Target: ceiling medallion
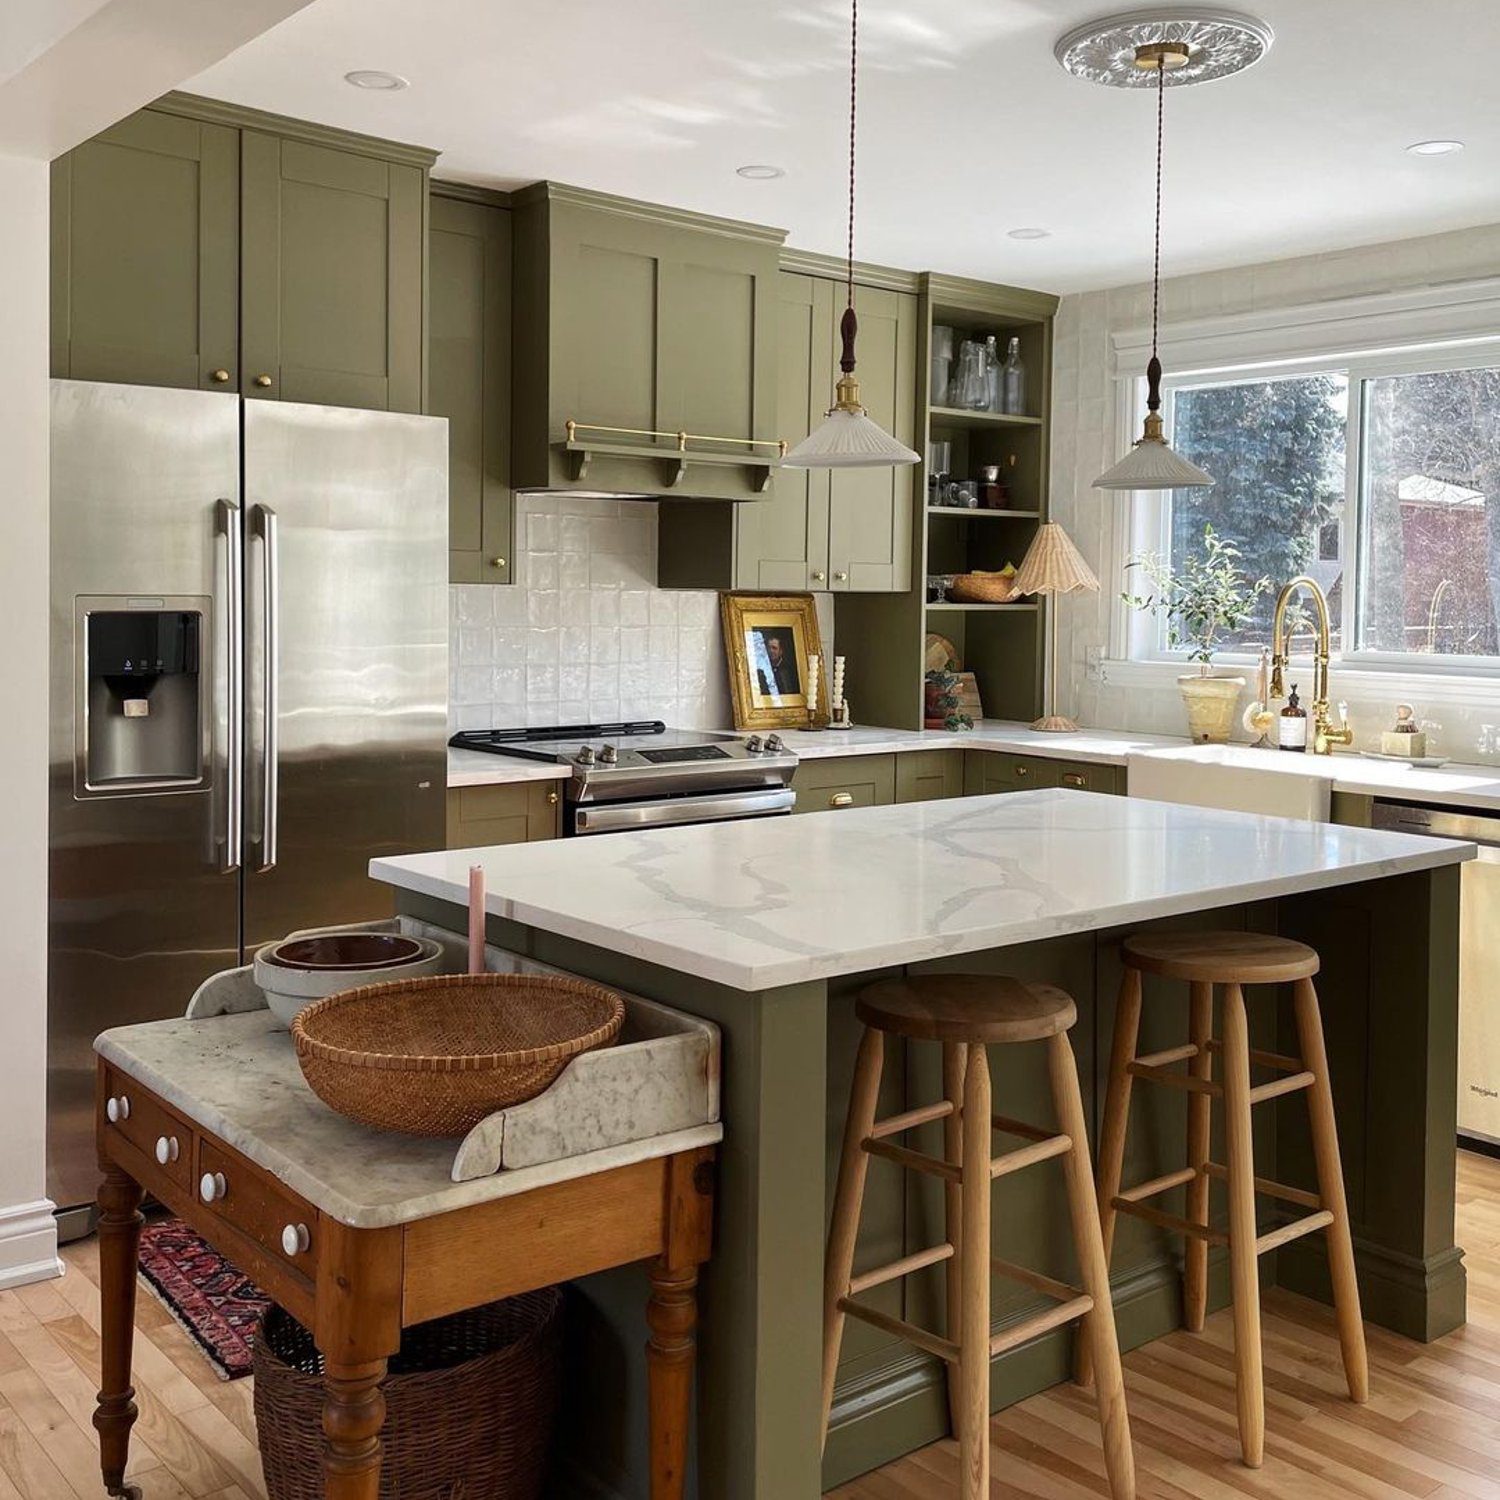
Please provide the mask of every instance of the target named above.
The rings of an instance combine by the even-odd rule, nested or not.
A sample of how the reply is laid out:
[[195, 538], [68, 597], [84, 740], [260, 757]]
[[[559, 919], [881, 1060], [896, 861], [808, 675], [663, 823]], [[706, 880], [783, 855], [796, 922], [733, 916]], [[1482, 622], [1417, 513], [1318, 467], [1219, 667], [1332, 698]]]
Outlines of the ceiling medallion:
[[[1169, 7], [1130, 11], [1096, 19], [1065, 34], [1055, 45], [1054, 54], [1063, 68], [1075, 76], [1107, 86], [1136, 89], [1174, 88], [1225, 78], [1250, 68], [1264, 56], [1274, 40], [1271, 28], [1255, 18], [1231, 11], [1196, 7]], [[1184, 43], [1188, 52], [1187, 62], [1158, 78], [1153, 70], [1138, 65], [1138, 46], [1166, 41]]]

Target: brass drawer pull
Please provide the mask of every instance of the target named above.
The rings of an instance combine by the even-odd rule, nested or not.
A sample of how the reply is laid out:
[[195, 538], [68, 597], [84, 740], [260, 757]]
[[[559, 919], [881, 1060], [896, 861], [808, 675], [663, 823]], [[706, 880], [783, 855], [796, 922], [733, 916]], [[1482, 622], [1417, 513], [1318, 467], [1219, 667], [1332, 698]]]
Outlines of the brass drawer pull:
[[1063, 775], [1061, 779], [1064, 785], [1080, 788], [1087, 788], [1087, 777], [1081, 773], [1071, 772]]
[[128, 1097], [123, 1094], [117, 1097], [110, 1097], [106, 1104], [106, 1114], [108, 1119], [111, 1123], [120, 1124], [130, 1119], [130, 1103]]
[[209, 1204], [223, 1200], [227, 1195], [228, 1190], [225, 1175], [221, 1172], [204, 1173], [199, 1185], [200, 1197], [204, 1204]]
[[254, 386], [261, 388], [269, 388], [272, 384], [272, 378], [269, 374], [263, 373], [254, 377]]
[[1013, 775], [1018, 778], [1026, 778], [1030, 773], [1029, 767], [1022, 765], [1017, 765], [1013, 767]]
[[217, 368], [210, 372], [210, 377], [213, 382], [222, 384], [228, 382], [230, 378], [230, 372], [224, 368]]
[[281, 1236], [281, 1246], [287, 1257], [294, 1257], [309, 1250], [311, 1242], [310, 1231], [305, 1223], [288, 1224], [283, 1228]]
[[829, 799], [829, 807], [834, 808], [840, 808], [852, 806], [854, 802], [853, 794], [847, 791], [840, 791], [831, 795]]
[[155, 1143], [155, 1157], [158, 1163], [164, 1166], [178, 1161], [180, 1156], [180, 1143], [176, 1136], [160, 1136]]

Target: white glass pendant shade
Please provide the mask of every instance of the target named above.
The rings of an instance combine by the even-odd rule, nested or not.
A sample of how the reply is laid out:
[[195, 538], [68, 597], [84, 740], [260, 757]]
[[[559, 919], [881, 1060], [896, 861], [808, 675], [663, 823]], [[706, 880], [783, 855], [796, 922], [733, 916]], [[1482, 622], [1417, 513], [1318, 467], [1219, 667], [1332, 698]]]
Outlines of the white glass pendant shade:
[[1093, 487], [1108, 490], [1159, 490], [1212, 487], [1214, 481], [1206, 472], [1177, 453], [1160, 437], [1143, 436], [1123, 458], [1093, 482]]
[[782, 466], [796, 468], [834, 468], [914, 464], [920, 461], [917, 453], [888, 434], [863, 411], [851, 411], [835, 407], [821, 424], [782, 459]]

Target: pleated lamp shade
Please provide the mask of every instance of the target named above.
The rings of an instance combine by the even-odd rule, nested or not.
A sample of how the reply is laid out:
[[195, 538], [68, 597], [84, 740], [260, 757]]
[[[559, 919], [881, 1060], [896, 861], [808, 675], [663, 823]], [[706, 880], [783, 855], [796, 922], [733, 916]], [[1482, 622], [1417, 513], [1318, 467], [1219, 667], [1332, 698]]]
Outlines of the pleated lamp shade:
[[1123, 458], [1093, 482], [1093, 487], [1108, 490], [1159, 490], [1210, 487], [1215, 481], [1202, 469], [1177, 453], [1160, 437], [1151, 435], [1149, 430]]
[[821, 424], [784, 456], [782, 466], [803, 469], [889, 466], [918, 463], [921, 459], [916, 452], [887, 433], [864, 412], [835, 407]]
[[1051, 595], [1100, 590], [1100, 582], [1060, 523], [1048, 522], [1041, 526], [1013, 580], [1017, 593], [1028, 595], [1045, 594]]

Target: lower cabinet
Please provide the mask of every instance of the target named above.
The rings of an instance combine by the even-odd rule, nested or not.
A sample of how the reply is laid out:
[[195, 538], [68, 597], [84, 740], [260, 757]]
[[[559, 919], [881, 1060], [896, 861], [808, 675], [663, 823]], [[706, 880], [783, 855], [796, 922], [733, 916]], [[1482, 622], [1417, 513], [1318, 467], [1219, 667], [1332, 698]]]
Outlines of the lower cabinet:
[[895, 800], [899, 803], [935, 800], [960, 796], [964, 793], [964, 751], [947, 749], [904, 752], [895, 757]]
[[897, 756], [893, 754], [809, 759], [801, 762], [791, 783], [796, 795], [795, 813], [804, 813], [887, 805], [896, 801]]
[[1124, 790], [1124, 767], [992, 751], [965, 751], [964, 756], [964, 791], [967, 796], [1046, 788], [1064, 787], [1109, 794], [1121, 794]]
[[447, 847], [451, 849], [482, 847], [555, 838], [561, 833], [562, 781], [554, 780], [450, 788], [447, 795]]

